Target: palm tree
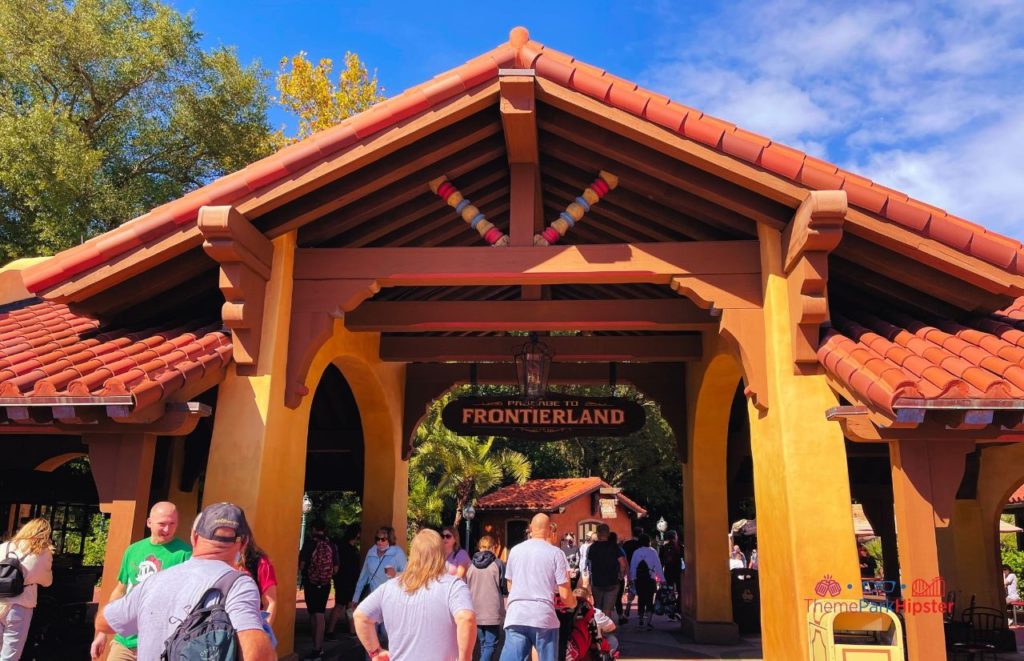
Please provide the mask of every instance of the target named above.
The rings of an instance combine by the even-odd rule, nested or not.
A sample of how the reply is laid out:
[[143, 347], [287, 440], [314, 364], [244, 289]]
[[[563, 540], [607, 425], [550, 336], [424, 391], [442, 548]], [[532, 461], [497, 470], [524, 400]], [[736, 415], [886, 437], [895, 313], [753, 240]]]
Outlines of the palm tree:
[[453, 497], [455, 506], [454, 526], [458, 526], [462, 520], [462, 511], [464, 507], [503, 482], [507, 477], [520, 484], [529, 479], [532, 465], [524, 454], [508, 449], [493, 451], [494, 437], [489, 437], [481, 441], [476, 438], [459, 436], [442, 425], [438, 414], [434, 416], [433, 412], [417, 431], [417, 448], [410, 464], [411, 482], [415, 487], [415, 481], [426, 477], [436, 493], [445, 499]]

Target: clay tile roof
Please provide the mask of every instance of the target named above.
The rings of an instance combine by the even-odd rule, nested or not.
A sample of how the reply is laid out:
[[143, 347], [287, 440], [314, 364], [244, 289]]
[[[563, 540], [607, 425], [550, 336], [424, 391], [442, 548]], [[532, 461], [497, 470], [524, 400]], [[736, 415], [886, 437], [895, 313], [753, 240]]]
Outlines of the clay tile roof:
[[1021, 485], [1010, 497], [1007, 503], [1014, 504], [1024, 503], [1024, 485]]
[[[514, 484], [497, 490], [479, 499], [477, 508], [483, 510], [516, 510], [553, 511], [582, 496], [587, 495], [600, 488], [610, 486], [598, 477], [566, 478], [530, 480], [522, 484]], [[620, 503], [641, 515], [646, 514], [646, 510], [620, 492], [617, 496]]]
[[32, 293], [45, 290], [143, 244], [195, 223], [201, 205], [227, 204], [290, 177], [380, 131], [434, 107], [472, 88], [497, 78], [499, 68], [534, 68], [536, 75], [661, 126], [670, 131], [813, 189], [845, 189], [850, 203], [916, 233], [1018, 274], [1024, 274], [1024, 249], [1019, 242], [1000, 235], [821, 160], [675, 102], [530, 39], [525, 27], [511, 30], [509, 41], [486, 53], [380, 104], [160, 207], [109, 232], [63, 252], [24, 272], [25, 284]]
[[964, 400], [987, 402], [994, 408], [1001, 408], [1000, 400], [1024, 400], [1024, 299], [1020, 299], [1007, 309], [960, 323], [948, 320], [925, 320], [896, 312], [875, 314], [863, 311], [833, 315], [832, 327], [825, 332], [819, 346], [818, 357], [827, 374], [863, 403], [883, 412], [893, 413], [903, 399], [918, 402]]
[[20, 402], [73, 403], [75, 399], [117, 395], [130, 396], [135, 408], [143, 408], [169, 398], [175, 393], [226, 366], [231, 357], [232, 346], [229, 334], [222, 331], [219, 323], [197, 322], [164, 325], [141, 329], [101, 328], [97, 320], [73, 313], [63, 304], [29, 301], [0, 308], [0, 401], [7, 406]]

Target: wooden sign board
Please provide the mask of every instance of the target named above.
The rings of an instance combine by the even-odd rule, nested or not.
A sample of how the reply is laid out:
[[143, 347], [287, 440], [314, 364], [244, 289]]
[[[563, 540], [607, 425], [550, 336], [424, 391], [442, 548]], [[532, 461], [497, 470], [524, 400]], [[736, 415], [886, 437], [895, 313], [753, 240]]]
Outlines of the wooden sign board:
[[576, 437], [625, 436], [640, 430], [645, 424], [645, 409], [635, 401], [616, 397], [589, 397], [549, 394], [537, 399], [516, 397], [462, 397], [451, 401], [442, 412], [442, 422], [447, 428], [460, 435], [473, 436], [502, 436], [531, 440], [558, 440]]
[[600, 498], [600, 513], [602, 519], [613, 519], [617, 518], [617, 500], [614, 498]]

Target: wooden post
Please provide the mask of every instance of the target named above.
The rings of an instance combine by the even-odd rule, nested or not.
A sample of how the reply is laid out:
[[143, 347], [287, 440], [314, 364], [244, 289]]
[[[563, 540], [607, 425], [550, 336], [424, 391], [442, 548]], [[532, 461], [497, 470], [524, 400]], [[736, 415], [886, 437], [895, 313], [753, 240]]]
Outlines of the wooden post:
[[92, 473], [97, 487], [101, 511], [110, 516], [99, 603], [105, 605], [117, 581], [123, 554], [128, 545], [145, 537], [145, 522], [148, 515], [150, 486], [152, 477], [156, 440], [155, 435], [139, 433], [125, 433], [86, 436]]
[[[898, 532], [898, 549], [902, 583], [908, 586], [903, 590], [904, 598], [924, 597], [921, 585], [932, 585], [936, 580], [941, 581], [935, 532], [935, 486], [932, 477], [932, 462], [927, 441], [895, 441], [890, 444], [896, 527]], [[906, 646], [909, 661], [928, 661], [945, 657], [945, 638], [941, 612], [905, 614]]]

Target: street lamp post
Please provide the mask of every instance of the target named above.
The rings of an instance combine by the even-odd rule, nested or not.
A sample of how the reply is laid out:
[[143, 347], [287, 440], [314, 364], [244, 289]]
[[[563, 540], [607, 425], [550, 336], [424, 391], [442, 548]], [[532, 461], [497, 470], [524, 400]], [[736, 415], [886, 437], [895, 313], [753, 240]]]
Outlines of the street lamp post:
[[664, 518], [660, 517], [656, 524], [656, 528], [659, 533], [660, 543], [663, 544], [664, 540], [664, 533], [668, 530], [668, 525]]
[[467, 549], [467, 553], [469, 553], [470, 543], [471, 523], [475, 516], [475, 510], [471, 505], [467, 505], [463, 510], [462, 514], [466, 525], [466, 539], [464, 547]]
[[301, 509], [302, 513], [300, 529], [300, 535], [299, 548], [301, 551], [304, 541], [307, 514], [312, 510], [313, 504], [307, 493], [303, 495]]

